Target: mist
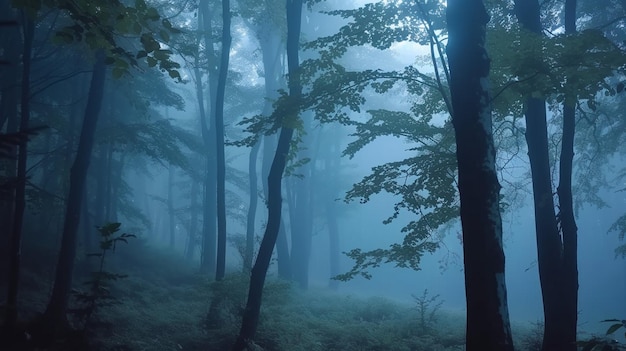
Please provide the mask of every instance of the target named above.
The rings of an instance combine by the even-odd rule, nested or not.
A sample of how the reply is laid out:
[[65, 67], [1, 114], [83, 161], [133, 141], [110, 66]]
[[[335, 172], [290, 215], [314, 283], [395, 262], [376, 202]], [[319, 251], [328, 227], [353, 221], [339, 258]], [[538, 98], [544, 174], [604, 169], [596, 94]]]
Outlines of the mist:
[[[583, 349], [626, 350], [626, 185], [624, 93], [626, 57], [621, 3], [567, 0], [563, 3], [455, 1], [282, 1], [228, 0], [88, 2], [0, 0], [0, 292], [0, 350], [495, 350], [564, 351]], [[471, 203], [465, 196], [486, 183], [493, 188]], [[466, 160], [470, 147], [484, 147], [485, 159]], [[471, 118], [480, 128], [463, 127]], [[460, 45], [485, 51], [480, 55]], [[482, 139], [466, 136], [477, 130]]]

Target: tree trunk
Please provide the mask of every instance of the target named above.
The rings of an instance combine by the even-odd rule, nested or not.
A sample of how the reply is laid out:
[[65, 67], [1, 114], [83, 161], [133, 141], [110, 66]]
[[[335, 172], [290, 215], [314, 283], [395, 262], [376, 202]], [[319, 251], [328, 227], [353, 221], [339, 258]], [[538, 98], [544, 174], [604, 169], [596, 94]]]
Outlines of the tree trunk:
[[[560, 227], [565, 231], [565, 225], [571, 225], [568, 229], [569, 237], [568, 243], [569, 247], [568, 260], [569, 271], [564, 271], [564, 248], [555, 211], [550, 163], [545, 99], [529, 98], [526, 102], [525, 112], [527, 145], [532, 177], [538, 261], [538, 265], [544, 310], [544, 331], [542, 351], [558, 350], [569, 351], [576, 350], [577, 293], [576, 250], [576, 227], [573, 217], [573, 209], [568, 219], [567, 193], [559, 194], [559, 201], [564, 201], [565, 219], [570, 223], [562, 222]], [[538, 35], [542, 35], [542, 27], [540, 19], [540, 6], [537, 0], [515, 2], [516, 15], [521, 25], [527, 30]], [[566, 106], [574, 103], [567, 97], [564, 112], [563, 148], [567, 144], [573, 143], [573, 115], [567, 116], [575, 111]], [[561, 180], [559, 191], [569, 192], [569, 200], [571, 206], [571, 158], [573, 154], [573, 144], [571, 144], [569, 170], [561, 157]], [[567, 133], [572, 133], [569, 141]], [[573, 256], [571, 250], [572, 244], [574, 248]], [[561, 151], [567, 154], [567, 149]], [[572, 316], [572, 303], [574, 312]], [[571, 23], [568, 27], [571, 31]], [[565, 130], [571, 127], [571, 131]]]
[[447, 51], [450, 70], [450, 88], [453, 111], [452, 116], [456, 139], [461, 220], [462, 225], [467, 316], [466, 350], [471, 351], [513, 351], [513, 346], [508, 312], [504, 265], [505, 261], [502, 240], [502, 227], [499, 203], [500, 188], [495, 167], [495, 150], [492, 133], [491, 107], [488, 80], [490, 62], [485, 47], [485, 32], [489, 17], [481, 0], [449, 0], [447, 8], [447, 17], [449, 36]]
[[[293, 133], [293, 129], [284, 124], [281, 129], [274, 159], [268, 177], [268, 220], [265, 232], [251, 274], [247, 303], [244, 312], [240, 333], [232, 349], [234, 351], [243, 351], [252, 343], [257, 330], [264, 284], [267, 272], [280, 227], [282, 202], [281, 191], [282, 178], [288, 154]], [[290, 103], [291, 107], [287, 115], [281, 116], [285, 120], [298, 118], [298, 112], [302, 91], [299, 76], [299, 43], [302, 9], [302, 0], [287, 0], [286, 6], [287, 26], [287, 50]]]
[[186, 257], [190, 262], [193, 258], [197, 244], [197, 239], [196, 235], [198, 217], [197, 204], [197, 194], [199, 186], [197, 181], [192, 179], [191, 195], [190, 208], [190, 220], [188, 236], [188, 241], [186, 249]]
[[216, 94], [215, 117], [216, 148], [217, 158], [217, 253], [216, 280], [223, 280], [225, 273], [226, 243], [226, 210], [225, 187], [225, 166], [224, 133], [224, 104], [226, 80], [229, 67], [229, 58], [231, 42], [232, 40], [230, 30], [231, 21], [230, 4], [230, 0], [222, 0], [222, 17], [223, 21], [222, 36], [221, 58], [220, 61]]
[[172, 251], [175, 247], [175, 241], [176, 223], [174, 201], [174, 189], [174, 178], [175, 174], [174, 167], [171, 163], [168, 168], [168, 198], [167, 198], [169, 233], [169, 246]]
[[257, 160], [260, 147], [260, 141], [257, 141], [250, 150], [248, 167], [249, 185], [249, 205], [247, 215], [246, 238], [246, 243], [243, 264], [243, 268], [244, 272], [248, 272], [252, 268], [252, 264], [254, 255], [254, 248], [255, 228], [256, 214], [258, 205], [257, 174]]
[[106, 69], [103, 52], [99, 51], [96, 54], [96, 61], [93, 68], [93, 73], [76, 156], [70, 172], [70, 185], [64, 222], [62, 241], [56, 269], [55, 278], [52, 294], [43, 317], [43, 329], [44, 337], [52, 337], [67, 325], [67, 306], [72, 284], [72, 276], [76, 252], [77, 232], [81, 209], [82, 194], [91, 157], [92, 148], [103, 95]]
[[[280, 29], [275, 27], [272, 21], [265, 21], [260, 24], [257, 34], [262, 52], [262, 57], [264, 72], [265, 96], [265, 101], [263, 111], [263, 116], [268, 116], [272, 113], [274, 100], [278, 98], [278, 91], [281, 87], [282, 71], [283, 64], [281, 59], [283, 48]], [[278, 237], [276, 243], [278, 276], [283, 279], [287, 280], [291, 279], [291, 263], [284, 221], [281, 220]], [[263, 137], [263, 156], [261, 168], [261, 173], [263, 181], [263, 187], [265, 202], [268, 198], [267, 179], [274, 155], [275, 149], [275, 135], [271, 135]]]
[[[563, 252], [562, 271], [560, 275], [562, 282], [560, 286], [562, 290], [561, 294], [563, 309], [561, 313], [562, 319], [560, 325], [563, 330], [562, 337], [562, 344], [544, 346], [544, 351], [552, 350], [556, 347], [565, 351], [576, 351], [577, 318], [578, 310], [578, 281], [577, 258], [577, 227], [574, 214], [572, 187], [572, 176], [574, 149], [575, 121], [575, 108], [577, 97], [573, 95], [567, 95], [564, 101], [563, 112], [563, 129], [562, 133], [559, 178], [559, 184], [557, 190], [559, 202], [559, 216], [562, 234]], [[565, 0], [565, 34], [576, 34], [576, 0]]]
[[[8, 61], [7, 65], [2, 67], [0, 79], [1, 88], [0, 95], [0, 131], [5, 128], [7, 133], [17, 132], [19, 127], [18, 114], [18, 108], [20, 92], [19, 80], [20, 76], [20, 48], [23, 48], [22, 36], [20, 32], [20, 28], [18, 24], [4, 28], [5, 35], [0, 37], [2, 41], [3, 59]], [[13, 218], [13, 209], [15, 202], [13, 189], [1, 192], [0, 205], [0, 273], [5, 273], [5, 269], [10, 265], [9, 260], [11, 255], [9, 251]], [[11, 1], [4, 0], [0, 2], [0, 15], [5, 20], [9, 21], [16, 20], [16, 13], [11, 7]], [[6, 160], [6, 167], [3, 163], [2, 174], [12, 179], [16, 174], [16, 163], [12, 160]], [[11, 151], [11, 156], [15, 156], [15, 152]]]
[[[217, 82], [218, 71], [215, 64], [216, 54], [213, 46], [211, 14], [208, 0], [200, 0], [199, 22], [202, 26], [206, 55], [208, 59], [209, 113], [205, 112], [203, 96], [198, 96], [198, 101], [200, 108], [201, 131], [206, 151], [206, 172], [204, 188], [203, 210], [203, 228], [202, 241], [201, 270], [208, 274], [214, 274], [216, 270], [216, 259], [217, 195], [216, 151], [212, 147], [217, 144], [216, 137], [215, 114]], [[197, 75], [196, 81], [197, 89], [197, 94], [203, 95], [201, 75]]]
[[[13, 210], [13, 218], [12, 229], [10, 239], [10, 266], [8, 283], [7, 296], [5, 319], [5, 325], [8, 332], [11, 333], [15, 327], [17, 320], [17, 303], [21, 258], [21, 247], [23, 222], [25, 207], [25, 199], [27, 163], [27, 140], [23, 138], [19, 145], [19, 151], [17, 163], [17, 178]], [[26, 17], [23, 27], [24, 36], [22, 62], [21, 105], [20, 131], [25, 132], [28, 130], [30, 117], [30, 83], [32, 56], [32, 48], [35, 26], [33, 20]]]

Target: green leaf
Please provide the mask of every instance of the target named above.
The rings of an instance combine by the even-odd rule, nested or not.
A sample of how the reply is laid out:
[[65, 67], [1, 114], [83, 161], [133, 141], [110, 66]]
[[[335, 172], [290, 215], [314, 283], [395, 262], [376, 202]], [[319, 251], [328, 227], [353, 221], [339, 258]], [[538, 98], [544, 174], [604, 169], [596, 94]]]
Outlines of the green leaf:
[[158, 62], [154, 57], [150, 56], [147, 57], [147, 62], [149, 67], [153, 67], [156, 66], [157, 62]]
[[168, 72], [169, 76], [174, 79], [181, 79], [180, 73], [176, 70], [171, 70], [169, 71]]
[[146, 10], [147, 9], [147, 5], [145, 1], [143, 0], [135, 0], [135, 8], [138, 10], [142, 12]]
[[150, 20], [155, 21], [157, 21], [160, 17], [159, 13], [158, 12], [154, 7], [150, 7], [146, 12], [145, 17]]
[[169, 42], [170, 40], [170, 36], [168, 32], [166, 30], [162, 29], [159, 33], [161, 38], [163, 39], [165, 43]]
[[119, 79], [123, 77], [125, 75], [126, 71], [125, 69], [118, 67], [114, 67], [112, 70], [112, 77], [115, 79]]
[[607, 335], [612, 334], [619, 329], [625, 326], [623, 325], [625, 324], [617, 323], [612, 325], [607, 329], [606, 334]]

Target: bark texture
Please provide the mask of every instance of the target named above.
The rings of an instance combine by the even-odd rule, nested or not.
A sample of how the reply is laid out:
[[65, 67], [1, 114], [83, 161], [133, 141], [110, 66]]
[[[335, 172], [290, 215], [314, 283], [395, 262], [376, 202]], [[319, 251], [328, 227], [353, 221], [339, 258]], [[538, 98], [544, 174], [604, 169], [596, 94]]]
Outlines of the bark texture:
[[84, 188], [92, 151], [95, 132], [100, 112], [104, 88], [106, 67], [104, 61], [104, 53], [99, 51], [96, 55], [96, 61], [93, 68], [93, 73], [89, 89], [89, 93], [76, 155], [70, 171], [70, 185], [66, 208], [61, 245], [56, 268], [55, 279], [51, 297], [43, 317], [43, 332], [49, 336], [54, 336], [67, 322], [66, 312], [72, 284], [72, 278], [76, 253], [77, 232], [80, 216]]
[[499, 206], [499, 194], [500, 188], [495, 167], [495, 151], [492, 133], [490, 98], [488, 82], [490, 63], [485, 47], [485, 32], [489, 17], [481, 0], [449, 0], [447, 10], [449, 40], [447, 49], [450, 71], [450, 86], [452, 105], [452, 119], [456, 137], [461, 219], [462, 224], [467, 315], [466, 350], [471, 351], [498, 350], [513, 351], [508, 311], [504, 266], [505, 260], [502, 243], [502, 227]]
[[[268, 219], [266, 228], [255, 263], [252, 269], [248, 295], [239, 336], [233, 346], [232, 351], [242, 351], [247, 349], [253, 342], [258, 325], [263, 289], [272, 254], [280, 228], [282, 201], [281, 191], [282, 177], [284, 171], [293, 133], [293, 129], [283, 125], [281, 129], [274, 159], [271, 166], [268, 178]], [[287, 24], [287, 51], [289, 82], [288, 81], [291, 106], [286, 115], [281, 117], [285, 119], [297, 118], [302, 91], [299, 76], [299, 41], [301, 24], [302, 0], [287, 0], [286, 4]]]

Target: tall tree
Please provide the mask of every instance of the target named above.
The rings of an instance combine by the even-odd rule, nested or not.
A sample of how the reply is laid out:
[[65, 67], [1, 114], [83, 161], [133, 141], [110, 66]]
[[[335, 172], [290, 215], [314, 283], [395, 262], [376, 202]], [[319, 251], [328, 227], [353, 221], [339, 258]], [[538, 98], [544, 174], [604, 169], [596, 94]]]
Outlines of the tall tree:
[[287, 31], [287, 46], [289, 101], [287, 105], [277, 109], [281, 124], [280, 133], [274, 159], [268, 178], [268, 219], [265, 231], [256, 260], [251, 272], [249, 290], [239, 335], [233, 346], [232, 351], [241, 351], [245, 350], [254, 344], [254, 339], [258, 325], [263, 289], [267, 272], [280, 227], [282, 202], [281, 188], [282, 178], [290, 148], [291, 141], [294, 131], [292, 127], [297, 119], [301, 103], [302, 91], [299, 68], [299, 45], [302, 10], [302, 0], [287, 0], [286, 5]]
[[[558, 323], [558, 327], [562, 332], [560, 340], [544, 340], [542, 347], [543, 351], [558, 349], [565, 351], [577, 351], [578, 291], [578, 255], [577, 240], [578, 232], [574, 212], [572, 185], [575, 125], [575, 109], [578, 101], [575, 93], [567, 92], [563, 104], [563, 118], [559, 173], [559, 183], [557, 189], [559, 204], [559, 210], [557, 217], [560, 222], [562, 238], [562, 248], [563, 252], [560, 264], [561, 270], [559, 276], [562, 281], [560, 285], [563, 308], [561, 312], [561, 319]], [[565, 25], [565, 35], [572, 35], [576, 33], [576, 0], [566, 0], [564, 9]]]
[[[216, 264], [217, 188], [217, 154], [213, 146], [217, 145], [215, 119], [218, 73], [217, 57], [214, 46], [211, 9], [209, 0], [201, 0], [199, 4], [199, 14], [198, 18], [203, 40], [208, 74], [208, 112], [202, 113], [205, 109], [203, 105], [200, 109], [201, 129], [206, 151], [206, 173], [204, 181], [203, 218], [202, 236], [201, 267], [202, 271], [209, 274], [216, 271]], [[201, 80], [197, 75], [196, 84], [202, 86]], [[197, 102], [204, 105], [204, 99], [199, 97]], [[198, 92], [203, 93], [202, 88]]]
[[[13, 216], [13, 221], [11, 229], [10, 244], [10, 265], [6, 308], [5, 321], [5, 326], [10, 333], [14, 329], [17, 319], [17, 302], [20, 271], [21, 255], [21, 248], [24, 214], [26, 202], [27, 162], [27, 140], [23, 138], [20, 142], [17, 163], [16, 185], [14, 197]], [[19, 132], [26, 133], [29, 128], [30, 115], [31, 79], [32, 54], [35, 25], [34, 20], [23, 13], [23, 48], [22, 57], [21, 106], [20, 126]]]
[[[272, 114], [274, 104], [279, 97], [279, 89], [284, 89], [284, 62], [282, 58], [284, 54], [285, 19], [282, 13], [285, 5], [284, 0], [277, 0], [260, 2], [247, 0], [248, 1], [240, 1], [241, 7], [240, 11], [243, 17], [250, 20], [246, 21], [256, 35], [259, 42], [262, 56], [264, 87], [264, 103], [261, 115], [267, 118]], [[276, 145], [276, 134], [265, 135], [259, 140], [255, 140], [253, 146], [257, 143], [262, 143], [261, 162], [261, 174], [264, 200], [267, 205], [268, 193], [268, 187], [267, 180], [274, 156]], [[277, 255], [277, 266], [278, 276], [284, 279], [291, 279], [291, 261], [284, 222], [281, 221], [276, 245]]]
[[106, 69], [104, 52], [100, 50], [96, 54], [91, 83], [76, 155], [70, 173], [70, 186], [66, 208], [61, 246], [58, 258], [52, 294], [43, 317], [43, 325], [41, 331], [48, 338], [52, 337], [68, 325], [66, 316], [68, 301], [72, 285], [72, 278], [77, 241], [77, 234], [82, 202], [82, 194], [91, 157], [94, 137], [104, 91]]
[[[573, 214], [571, 183], [573, 149], [575, 96], [568, 94], [564, 104], [562, 152], [560, 166], [559, 203], [564, 206], [561, 210], [563, 215], [560, 227], [563, 231], [563, 240], [559, 228], [559, 218], [555, 214], [555, 204], [553, 194], [547, 119], [545, 98], [532, 97], [526, 98], [524, 109], [526, 125], [526, 138], [531, 169], [533, 192], [539, 275], [542, 292], [544, 315], [544, 336], [542, 346], [542, 351], [555, 350], [576, 350], [577, 293], [576, 242], [576, 226]], [[531, 35], [542, 36], [543, 30], [540, 13], [540, 3], [536, 0], [515, 2], [516, 15], [520, 23]], [[575, 1], [572, 8], [566, 16], [568, 34], [575, 30]], [[533, 60], [542, 61], [541, 52]], [[568, 7], [572, 7], [573, 2], [569, 1]]]
[[216, 280], [220, 280], [224, 278], [225, 272], [226, 248], [226, 196], [225, 181], [226, 171], [224, 147], [224, 105], [226, 81], [229, 65], [230, 46], [232, 40], [230, 30], [231, 21], [230, 4], [230, 0], [222, 0], [222, 18], [223, 22], [222, 31], [222, 38], [221, 57], [219, 67], [216, 95], [215, 116], [216, 150], [217, 156], [217, 222], [218, 226], [217, 239], [217, 251]]
[[513, 346], [508, 311], [504, 264], [505, 258], [503, 250], [499, 195], [500, 188], [495, 167], [495, 150], [492, 132], [491, 101], [488, 78], [490, 63], [485, 46], [486, 27], [489, 17], [481, 0], [449, 0], [447, 8], [447, 18], [449, 37], [447, 50], [450, 72], [450, 87], [452, 107], [452, 122], [454, 126], [457, 147], [458, 185], [460, 196], [460, 210], [463, 235], [463, 247], [467, 314], [466, 331], [466, 351], [488, 350], [513, 351]]

